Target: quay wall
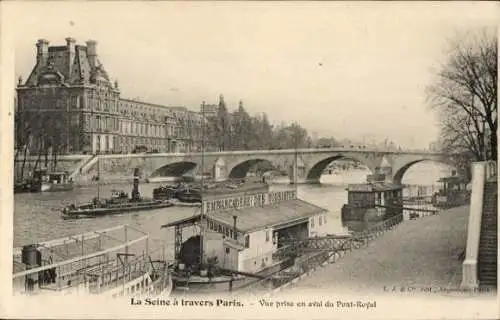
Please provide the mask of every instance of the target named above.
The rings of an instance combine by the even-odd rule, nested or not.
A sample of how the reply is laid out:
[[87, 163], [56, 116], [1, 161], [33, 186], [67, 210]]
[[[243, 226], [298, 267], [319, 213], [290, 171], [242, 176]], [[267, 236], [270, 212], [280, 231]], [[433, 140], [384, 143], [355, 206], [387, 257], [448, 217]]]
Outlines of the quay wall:
[[[45, 157], [43, 156], [39, 158], [39, 160], [37, 156], [29, 156], [25, 159], [20, 157], [14, 161], [14, 177], [20, 180], [20, 179], [29, 177], [33, 172], [35, 166], [36, 164], [38, 169], [45, 167]], [[81, 162], [89, 158], [91, 156], [77, 155], [72, 155], [70, 156], [59, 156], [55, 167], [53, 167], [53, 161], [52, 157], [48, 156], [47, 167], [50, 169], [56, 171], [67, 171], [71, 173], [78, 167]], [[24, 169], [23, 166], [23, 161], [24, 163]]]
[[[98, 170], [100, 174], [101, 183], [109, 183], [132, 182], [133, 178], [134, 168], [139, 167], [143, 171], [153, 169], [148, 167], [149, 162], [143, 157], [125, 157], [109, 159], [104, 158], [99, 161], [99, 167], [95, 164], [86, 170], [80, 172], [80, 169], [85, 169], [86, 162], [93, 156], [85, 155], [73, 155], [69, 156], [62, 156], [58, 157], [55, 167], [53, 165], [53, 159], [49, 155], [47, 166], [49, 170], [60, 171], [66, 171], [71, 174], [76, 185], [83, 185], [94, 184], [93, 178], [98, 176]], [[39, 169], [45, 167], [45, 158], [43, 155], [39, 160], [37, 156], [29, 156], [25, 158], [19, 158], [14, 161], [14, 175], [17, 180], [30, 177], [35, 166]]]

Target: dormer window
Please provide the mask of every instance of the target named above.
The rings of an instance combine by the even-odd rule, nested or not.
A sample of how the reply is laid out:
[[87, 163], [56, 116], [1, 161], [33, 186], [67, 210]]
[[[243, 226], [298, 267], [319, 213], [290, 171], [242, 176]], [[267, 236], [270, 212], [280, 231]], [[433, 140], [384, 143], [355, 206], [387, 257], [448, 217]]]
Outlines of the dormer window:
[[48, 72], [43, 74], [42, 74], [39, 79], [39, 84], [42, 85], [49, 85], [58, 84], [62, 82], [62, 76], [55, 72]]

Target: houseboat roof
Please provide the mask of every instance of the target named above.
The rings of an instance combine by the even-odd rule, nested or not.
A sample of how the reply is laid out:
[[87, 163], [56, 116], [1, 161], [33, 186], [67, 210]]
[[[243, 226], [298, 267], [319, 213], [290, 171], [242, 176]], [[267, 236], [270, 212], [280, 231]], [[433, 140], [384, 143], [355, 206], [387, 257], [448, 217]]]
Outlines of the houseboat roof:
[[395, 184], [383, 182], [370, 182], [372, 183], [354, 184], [349, 184], [347, 190], [347, 191], [352, 192], [381, 192], [386, 191], [399, 190], [403, 189], [403, 186], [399, 184]]
[[[297, 224], [307, 220], [310, 217], [328, 211], [323, 208], [299, 199], [290, 200], [281, 202], [277, 205], [265, 205], [261, 207], [254, 207], [238, 209], [232, 209], [210, 213], [207, 217], [229, 226], [233, 226], [233, 216], [237, 216], [236, 229], [244, 233], [247, 233], [272, 227], [275, 228], [280, 228]], [[166, 228], [174, 226], [187, 225], [192, 224], [200, 220], [201, 214], [182, 219], [163, 225], [162, 228]]]

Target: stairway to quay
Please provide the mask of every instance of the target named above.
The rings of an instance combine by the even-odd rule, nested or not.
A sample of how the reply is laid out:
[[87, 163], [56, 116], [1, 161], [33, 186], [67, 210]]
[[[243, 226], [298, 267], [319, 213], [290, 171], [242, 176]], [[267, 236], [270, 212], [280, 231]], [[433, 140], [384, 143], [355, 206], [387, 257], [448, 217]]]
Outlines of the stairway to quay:
[[310, 276], [300, 280], [283, 289], [283, 293], [296, 292], [306, 296], [307, 292], [350, 293], [396, 294], [417, 295], [483, 295], [495, 297], [497, 292], [490, 288], [467, 291], [461, 289], [462, 271], [462, 265], [467, 244], [467, 231], [469, 212], [469, 206], [462, 206], [443, 211], [438, 214], [415, 220], [406, 220], [395, 228], [384, 233], [374, 241], [370, 241], [367, 246], [351, 251], [334, 263], [325, 265], [321, 268], [316, 269]]

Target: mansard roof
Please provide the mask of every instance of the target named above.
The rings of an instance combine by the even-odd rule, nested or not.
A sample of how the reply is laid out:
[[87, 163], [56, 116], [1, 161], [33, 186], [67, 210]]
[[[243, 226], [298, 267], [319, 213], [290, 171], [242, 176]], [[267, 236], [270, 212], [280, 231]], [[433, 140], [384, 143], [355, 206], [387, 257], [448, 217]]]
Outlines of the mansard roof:
[[87, 85], [92, 84], [98, 81], [106, 82], [110, 86], [112, 86], [109, 76], [97, 56], [89, 56], [88, 48], [84, 45], [74, 45], [74, 52], [73, 61], [70, 61], [70, 46], [49, 46], [44, 56], [38, 60], [31, 73], [24, 85], [29, 86], [35, 86], [39, 84], [40, 76], [47, 72], [55, 72], [63, 76], [62, 82], [67, 85]]

